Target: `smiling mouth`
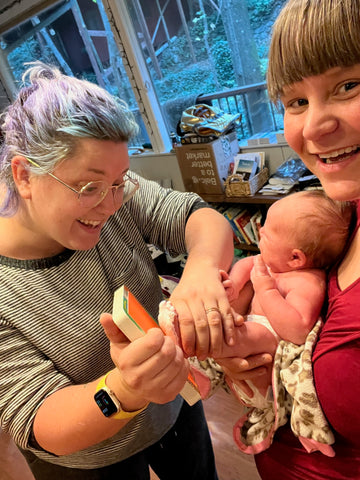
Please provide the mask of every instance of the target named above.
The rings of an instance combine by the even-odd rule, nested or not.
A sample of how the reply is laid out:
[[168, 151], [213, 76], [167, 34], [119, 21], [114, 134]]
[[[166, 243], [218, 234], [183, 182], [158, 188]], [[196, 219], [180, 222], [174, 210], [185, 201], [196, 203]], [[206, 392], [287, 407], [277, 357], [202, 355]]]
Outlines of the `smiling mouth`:
[[337, 163], [351, 157], [353, 155], [359, 152], [360, 150], [360, 146], [356, 145], [356, 146], [349, 147], [332, 152], [328, 154], [322, 154], [324, 155], [319, 154], [318, 156], [323, 163], [328, 164], [332, 164]]
[[81, 219], [78, 219], [79, 222], [84, 225], [88, 227], [95, 228], [99, 226], [101, 222], [99, 221], [93, 221]]

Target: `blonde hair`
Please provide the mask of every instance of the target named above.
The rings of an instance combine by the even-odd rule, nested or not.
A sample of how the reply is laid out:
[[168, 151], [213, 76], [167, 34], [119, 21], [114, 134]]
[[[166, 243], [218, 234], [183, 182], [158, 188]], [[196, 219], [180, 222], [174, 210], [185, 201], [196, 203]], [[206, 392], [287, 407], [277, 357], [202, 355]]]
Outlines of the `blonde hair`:
[[338, 67], [349, 67], [360, 62], [360, 1], [356, 0], [289, 0], [283, 8], [274, 24], [268, 59], [267, 81], [269, 97], [274, 103], [278, 102], [285, 86], [290, 85], [307, 77], [320, 74], [331, 68]]
[[[340, 257], [344, 250], [350, 234], [350, 226], [354, 210], [354, 206], [349, 202], [343, 202], [335, 201], [328, 197], [323, 190], [315, 190], [294, 193], [288, 197], [301, 203], [300, 214], [294, 215], [293, 220], [295, 225], [301, 222], [300, 228], [295, 228], [293, 234], [297, 247], [302, 250], [313, 268], [327, 268], [334, 264]], [[306, 225], [304, 230], [301, 225]]]

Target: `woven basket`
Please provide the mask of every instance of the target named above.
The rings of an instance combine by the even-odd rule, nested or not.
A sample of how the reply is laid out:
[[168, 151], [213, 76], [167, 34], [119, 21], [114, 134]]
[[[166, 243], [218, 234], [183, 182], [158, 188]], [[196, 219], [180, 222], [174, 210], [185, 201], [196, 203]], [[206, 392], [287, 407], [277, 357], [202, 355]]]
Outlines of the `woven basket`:
[[266, 182], [269, 177], [268, 169], [265, 167], [256, 175], [248, 181], [244, 181], [241, 174], [237, 174], [231, 175], [226, 179], [225, 184], [225, 192], [227, 197], [232, 197], [251, 196], [255, 194]]

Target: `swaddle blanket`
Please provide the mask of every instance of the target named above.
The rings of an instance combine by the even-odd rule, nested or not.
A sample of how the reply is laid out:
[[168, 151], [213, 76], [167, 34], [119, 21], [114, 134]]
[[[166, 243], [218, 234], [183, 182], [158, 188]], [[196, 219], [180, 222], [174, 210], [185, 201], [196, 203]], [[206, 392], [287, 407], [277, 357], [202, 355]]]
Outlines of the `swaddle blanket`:
[[[307, 337], [305, 343], [301, 346], [282, 340], [280, 341], [275, 355], [272, 376], [272, 395], [268, 395], [267, 404], [261, 408], [253, 407], [235, 424], [233, 433], [235, 441], [242, 451], [253, 454], [258, 453], [270, 446], [276, 430], [290, 419], [291, 428], [309, 454], [317, 450], [328, 456], [334, 456], [335, 452], [331, 446], [335, 441], [334, 436], [326, 420], [318, 401], [314, 384], [311, 359], [313, 350], [322, 325], [320, 318]], [[251, 398], [246, 397], [240, 389], [233, 383], [229, 382], [230, 387], [239, 400], [251, 407]]]

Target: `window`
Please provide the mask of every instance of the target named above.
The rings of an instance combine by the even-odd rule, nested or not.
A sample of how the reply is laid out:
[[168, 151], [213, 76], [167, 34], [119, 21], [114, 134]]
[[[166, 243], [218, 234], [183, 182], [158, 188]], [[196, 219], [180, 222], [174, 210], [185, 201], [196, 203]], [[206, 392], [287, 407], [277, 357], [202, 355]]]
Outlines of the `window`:
[[160, 103], [168, 123], [169, 129], [174, 131], [183, 109], [195, 103], [210, 102], [226, 111], [242, 113], [242, 121], [238, 133], [240, 139], [261, 132], [273, 131], [283, 127], [281, 114], [277, 113], [267, 99], [265, 79], [268, 46], [272, 24], [285, 0], [152, 0], [125, 0]]
[[22, 74], [28, 67], [27, 63], [38, 60], [57, 66], [65, 73], [94, 82], [126, 101], [135, 114], [140, 127], [140, 134], [132, 143], [137, 146], [150, 141], [141, 118], [135, 96], [126, 73], [107, 18], [101, 0], [96, 2], [91, 0], [64, 0], [25, 21], [1, 35], [0, 42], [2, 57], [7, 63], [12, 73], [16, 87], [20, 86]]
[[3, 33], [0, 37], [2, 58], [7, 64], [17, 83], [26, 67], [23, 63], [38, 59], [58, 65], [65, 73], [92, 80], [125, 100], [134, 112], [141, 127], [140, 133], [133, 145], [150, 142], [158, 153], [170, 147], [170, 133], [176, 130], [183, 109], [197, 103], [212, 103], [225, 111], [240, 112], [243, 118], [237, 132], [239, 139], [263, 132], [275, 131], [282, 128], [282, 114], [276, 111], [268, 101], [265, 80], [268, 44], [272, 24], [285, 0], [63, 0]]

